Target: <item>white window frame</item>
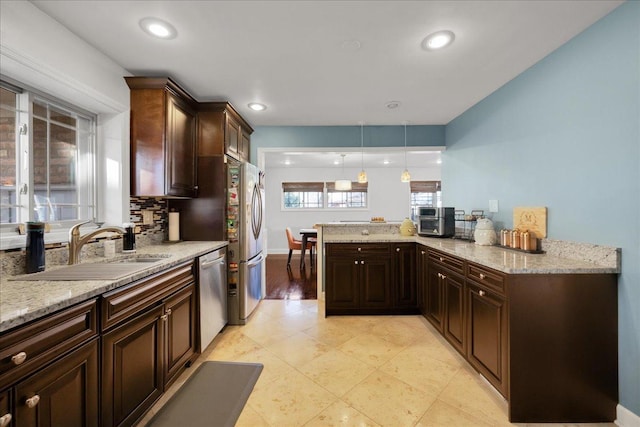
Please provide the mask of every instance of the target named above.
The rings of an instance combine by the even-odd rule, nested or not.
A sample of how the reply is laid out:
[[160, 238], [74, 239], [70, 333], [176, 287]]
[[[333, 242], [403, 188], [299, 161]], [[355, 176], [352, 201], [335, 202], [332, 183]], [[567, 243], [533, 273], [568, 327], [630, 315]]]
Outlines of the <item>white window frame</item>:
[[[26, 236], [18, 234], [18, 225], [34, 219], [34, 209], [36, 204], [34, 199], [33, 142], [33, 122], [32, 105], [33, 101], [43, 102], [57, 109], [69, 112], [90, 120], [89, 140], [88, 144], [77, 144], [76, 185], [78, 192], [78, 219], [47, 222], [50, 230], [45, 235], [45, 243], [55, 243], [68, 242], [68, 232], [71, 227], [81, 221], [90, 220], [95, 220], [98, 211], [97, 164], [97, 131], [98, 119], [96, 115], [76, 106], [71, 105], [34, 89], [13, 81], [7, 81], [7, 88], [14, 91], [18, 88], [22, 89], [22, 93], [17, 93], [17, 113], [16, 132], [17, 138], [16, 161], [16, 188], [17, 218], [18, 222], [0, 224], [0, 250], [21, 248], [26, 246]], [[27, 128], [26, 134], [20, 134], [19, 129], [22, 124], [26, 124]], [[26, 194], [19, 190], [26, 185], [27, 190]]]

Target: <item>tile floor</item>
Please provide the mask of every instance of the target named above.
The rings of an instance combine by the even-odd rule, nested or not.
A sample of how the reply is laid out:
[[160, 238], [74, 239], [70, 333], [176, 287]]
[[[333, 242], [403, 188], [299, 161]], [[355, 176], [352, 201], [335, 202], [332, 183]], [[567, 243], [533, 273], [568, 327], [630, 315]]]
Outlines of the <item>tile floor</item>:
[[[209, 360], [258, 362], [265, 365], [262, 373], [236, 425], [240, 427], [393, 426], [492, 426], [511, 425], [507, 418], [507, 404], [421, 316], [340, 316], [324, 318], [323, 304], [313, 300], [263, 300], [248, 324], [244, 326], [228, 326], [203, 353], [196, 364]], [[151, 417], [184, 382], [193, 369], [191, 368], [175, 383], [140, 423], [144, 426]], [[616, 426], [612, 423], [599, 426]]]

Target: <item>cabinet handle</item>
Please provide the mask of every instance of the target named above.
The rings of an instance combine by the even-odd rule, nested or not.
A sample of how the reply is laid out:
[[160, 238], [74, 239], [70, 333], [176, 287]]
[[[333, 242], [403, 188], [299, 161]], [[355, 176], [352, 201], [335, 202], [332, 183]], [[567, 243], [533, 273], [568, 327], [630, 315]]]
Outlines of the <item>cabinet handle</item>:
[[358, 251], [360, 252], [361, 251], [361, 247], [358, 247]]
[[365, 263], [363, 259], [361, 262], [360, 260], [360, 264], [363, 265]]
[[480, 290], [478, 292], [479, 297], [480, 296], [485, 296], [486, 293], [484, 292], [486, 291]]
[[20, 352], [12, 356], [11, 360], [14, 365], [19, 365], [23, 363], [26, 360], [27, 356], [26, 352]]
[[34, 408], [38, 404], [40, 399], [39, 395], [35, 395], [30, 398], [26, 399], [25, 403], [28, 408]]
[[400, 248], [396, 248], [396, 252], [400, 252]]
[[358, 262], [357, 260], [353, 262], [355, 263], [353, 264], [356, 264], [357, 266]]
[[480, 273], [479, 275], [480, 279], [484, 280], [486, 277], [483, 273]]
[[0, 418], [0, 427], [6, 427], [10, 425], [12, 418], [12, 416], [9, 412], [1, 417]]
[[427, 253], [425, 251], [421, 251], [421, 254], [424, 255]]
[[443, 257], [439, 257], [440, 262], [444, 262], [444, 258]]
[[167, 321], [168, 320], [168, 316], [169, 315], [165, 314], [160, 317], [163, 321]]
[[167, 309], [166, 314], [168, 316], [170, 316], [172, 314], [172, 310], [171, 309]]

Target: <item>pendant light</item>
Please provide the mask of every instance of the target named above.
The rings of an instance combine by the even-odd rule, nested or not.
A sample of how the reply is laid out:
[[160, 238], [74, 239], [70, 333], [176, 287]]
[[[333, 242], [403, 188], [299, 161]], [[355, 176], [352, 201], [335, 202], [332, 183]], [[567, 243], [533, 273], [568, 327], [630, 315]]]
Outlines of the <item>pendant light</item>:
[[363, 128], [364, 122], [360, 122], [361, 128], [361, 170], [359, 174], [358, 175], [358, 183], [367, 183], [368, 179], [367, 180], [367, 175], [364, 169], [364, 153], [363, 146], [364, 148], [363, 141]]
[[[351, 190], [352, 186], [351, 180], [341, 179], [339, 179], [335, 181], [335, 190], [340, 191], [347, 191]], [[344, 178], [344, 159], [346, 155], [347, 154], [341, 154], [342, 158], [342, 175]]]
[[405, 164], [405, 168], [401, 175], [401, 182], [407, 183], [410, 182], [411, 177], [409, 172], [407, 168], [407, 123], [405, 120], [404, 125], [404, 138]]

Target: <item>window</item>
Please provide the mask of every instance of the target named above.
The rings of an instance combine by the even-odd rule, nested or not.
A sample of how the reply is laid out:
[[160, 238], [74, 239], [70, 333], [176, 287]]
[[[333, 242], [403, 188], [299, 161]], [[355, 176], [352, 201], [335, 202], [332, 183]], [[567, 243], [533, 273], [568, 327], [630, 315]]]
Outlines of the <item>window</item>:
[[95, 218], [95, 159], [96, 117], [34, 91], [12, 85], [3, 81], [0, 86], [0, 224], [16, 224], [31, 221], [55, 222], [59, 226], [80, 220]]
[[367, 196], [368, 184], [352, 183], [352, 189], [349, 191], [339, 191], [335, 190], [334, 182], [282, 182], [283, 196], [283, 209], [318, 209], [335, 208], [339, 209], [346, 208], [367, 208]]
[[324, 185], [323, 183], [313, 182], [296, 182], [294, 183], [282, 183], [283, 191], [283, 201], [284, 208], [290, 209], [323, 208]]
[[417, 206], [442, 207], [441, 196], [441, 181], [411, 181], [410, 183], [412, 219], [415, 219], [415, 214]]
[[334, 182], [326, 182], [327, 192], [327, 208], [367, 208], [367, 199], [368, 183], [361, 184], [354, 182], [352, 184], [352, 189], [347, 191], [341, 191], [335, 190], [335, 186]]

